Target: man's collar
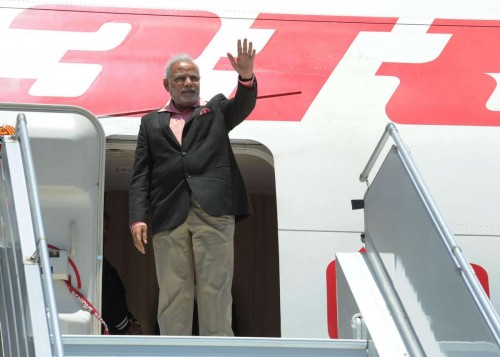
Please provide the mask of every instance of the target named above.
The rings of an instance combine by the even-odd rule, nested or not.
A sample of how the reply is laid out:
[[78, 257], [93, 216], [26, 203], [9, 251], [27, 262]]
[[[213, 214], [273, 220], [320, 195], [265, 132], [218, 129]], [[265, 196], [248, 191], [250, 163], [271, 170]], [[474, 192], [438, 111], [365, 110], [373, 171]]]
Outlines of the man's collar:
[[[157, 111], [160, 112], [168, 112], [181, 114], [184, 112], [182, 112], [177, 108], [172, 100], [169, 100], [166, 105], [162, 108]], [[198, 98], [194, 104], [192, 105], [191, 110], [194, 110], [195, 108], [206, 104], [207, 103], [199, 98]]]

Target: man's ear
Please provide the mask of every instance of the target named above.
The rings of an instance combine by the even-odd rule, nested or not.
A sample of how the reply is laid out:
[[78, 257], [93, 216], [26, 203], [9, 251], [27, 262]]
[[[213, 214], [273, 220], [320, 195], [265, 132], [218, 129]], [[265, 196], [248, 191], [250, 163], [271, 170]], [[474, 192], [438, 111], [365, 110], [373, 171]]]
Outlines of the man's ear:
[[168, 81], [165, 77], [163, 80], [163, 84], [166, 90], [169, 92], [169, 88]]

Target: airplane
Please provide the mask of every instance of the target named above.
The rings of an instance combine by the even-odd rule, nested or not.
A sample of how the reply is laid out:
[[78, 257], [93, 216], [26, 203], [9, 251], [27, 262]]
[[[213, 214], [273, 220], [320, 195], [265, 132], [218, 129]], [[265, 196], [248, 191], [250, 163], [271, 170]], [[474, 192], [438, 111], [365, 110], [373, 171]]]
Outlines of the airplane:
[[[201, 70], [201, 98], [209, 98], [218, 93], [234, 95], [237, 81], [225, 53], [234, 52], [237, 38], [249, 38], [257, 50], [255, 70], [259, 91], [258, 104], [248, 119], [229, 134], [253, 205], [254, 215], [236, 226], [235, 242], [235, 277], [232, 285], [239, 336], [283, 339], [345, 339], [345, 331], [338, 324], [336, 254], [364, 250], [365, 223], [364, 209], [353, 210], [353, 201], [363, 199], [368, 186], [358, 178], [388, 123], [395, 124], [442, 214], [496, 311], [500, 311], [500, 265], [493, 252], [500, 248], [500, 186], [497, 184], [500, 162], [500, 9], [494, 0], [394, 2], [389, 0], [364, 1], [292, 1], [256, 0], [252, 2], [219, 1], [210, 3], [198, 0], [180, 4], [171, 1], [0, 1], [0, 30], [3, 50], [0, 57], [0, 125], [16, 126], [16, 117], [9, 107], [30, 103], [28, 113], [83, 108], [95, 117], [105, 152], [102, 167], [94, 162], [98, 178], [102, 169], [103, 183], [92, 195], [91, 205], [95, 209], [85, 218], [97, 257], [102, 256], [102, 212], [110, 216], [110, 241], [104, 249], [124, 280], [130, 307], [148, 335], [155, 335], [157, 287], [151, 250], [143, 257], [134, 250], [128, 226], [127, 196], [141, 115], [161, 107], [170, 99], [162, 84], [165, 64], [173, 54], [188, 53], [195, 59]], [[77, 130], [58, 121], [52, 135], [44, 132], [44, 123], [53, 123], [49, 117], [42, 115], [42, 122], [32, 124], [35, 135], [56, 136], [59, 130]], [[82, 288], [97, 308], [100, 305], [99, 278]], [[79, 270], [98, 276], [99, 263], [74, 259]], [[75, 153], [56, 161], [63, 167], [79, 159], [83, 167], [93, 163]], [[100, 334], [98, 320], [67, 334]], [[46, 214], [48, 236], [68, 233], [54, 227], [54, 213]], [[51, 207], [49, 189], [42, 191], [42, 208]]]

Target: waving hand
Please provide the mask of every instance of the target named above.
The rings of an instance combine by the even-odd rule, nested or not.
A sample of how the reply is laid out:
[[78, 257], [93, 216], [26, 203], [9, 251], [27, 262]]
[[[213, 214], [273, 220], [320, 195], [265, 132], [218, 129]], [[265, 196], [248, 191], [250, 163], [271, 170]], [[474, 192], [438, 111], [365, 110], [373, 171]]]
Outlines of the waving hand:
[[256, 49], [253, 49], [253, 44], [245, 38], [243, 41], [243, 45], [241, 40], [238, 40], [237, 45], [237, 57], [235, 58], [231, 53], [227, 53], [228, 58], [234, 70], [240, 75], [241, 79], [248, 79], [252, 78], [253, 74], [253, 64], [256, 53]]

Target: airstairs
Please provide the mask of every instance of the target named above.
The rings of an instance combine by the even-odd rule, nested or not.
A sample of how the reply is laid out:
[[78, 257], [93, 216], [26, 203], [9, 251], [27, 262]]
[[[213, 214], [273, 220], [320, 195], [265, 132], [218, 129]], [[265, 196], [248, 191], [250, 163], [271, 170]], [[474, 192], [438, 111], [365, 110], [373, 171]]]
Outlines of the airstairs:
[[[360, 181], [368, 183], [368, 176], [383, 149], [388, 138], [392, 137], [394, 143], [365, 194], [363, 202], [365, 223], [364, 237], [366, 253], [343, 253], [337, 255], [340, 274], [337, 290], [345, 293], [337, 297], [346, 317], [361, 312], [360, 330], [368, 330], [369, 340], [373, 340], [380, 355], [395, 356], [500, 356], [500, 327], [499, 318], [462, 251], [438, 210], [396, 128], [393, 124], [389, 124], [364, 170], [360, 176]], [[347, 319], [339, 319], [339, 331], [349, 330], [344, 323]]]
[[[99, 311], [102, 255], [102, 227], [105, 139], [102, 127], [92, 114], [80, 108], [63, 106], [0, 104], [0, 112], [3, 118], [17, 118], [16, 134], [3, 138], [0, 154], [0, 285], [0, 322], [3, 356], [326, 356], [500, 356], [499, 319], [460, 249], [436, 208], [394, 126], [389, 125], [360, 178], [365, 182], [389, 136], [395, 141], [364, 197], [366, 253], [338, 253], [337, 284], [340, 340], [315, 339], [136, 336], [101, 336], [99, 321], [72, 296], [65, 283], [69, 279]], [[78, 273], [68, 261], [68, 257], [79, 267]], [[57, 246], [57, 255], [49, 248]]]

